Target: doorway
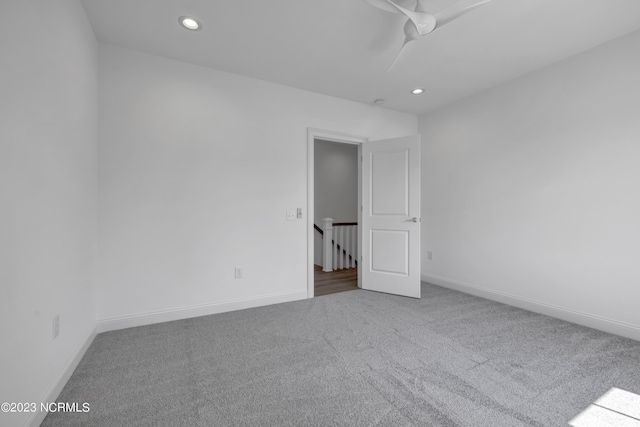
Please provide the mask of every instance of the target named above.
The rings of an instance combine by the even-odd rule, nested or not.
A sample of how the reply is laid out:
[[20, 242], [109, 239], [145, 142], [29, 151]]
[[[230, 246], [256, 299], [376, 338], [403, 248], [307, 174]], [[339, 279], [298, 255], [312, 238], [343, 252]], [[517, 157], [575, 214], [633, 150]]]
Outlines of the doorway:
[[[358, 221], [357, 234], [358, 288], [414, 298], [420, 298], [420, 143], [420, 135], [415, 135], [368, 142], [367, 138], [308, 128], [308, 259], [307, 276], [308, 298], [314, 297], [314, 227], [315, 203], [314, 174], [315, 170], [314, 159], [315, 140], [321, 140], [358, 145]], [[328, 246], [331, 239], [323, 239]]]
[[[332, 215], [338, 224], [353, 223], [350, 219], [357, 218], [355, 222], [359, 225], [361, 218], [360, 208], [362, 199], [361, 184], [361, 164], [359, 160], [361, 155], [361, 145], [368, 138], [346, 134], [316, 129], [308, 129], [308, 275], [308, 297], [358, 288], [361, 282], [359, 269], [342, 269], [327, 273], [317, 266], [322, 258], [321, 246], [316, 245], [316, 236], [322, 233], [322, 218], [316, 216]], [[357, 196], [352, 206], [342, 206], [338, 208], [324, 207], [325, 209], [316, 206], [316, 142], [324, 145], [322, 152], [328, 156], [337, 155], [341, 152], [350, 153], [355, 155], [355, 171], [351, 171], [351, 179], [355, 179], [355, 189]], [[346, 253], [345, 249], [340, 246], [340, 252], [345, 251], [345, 258], [353, 257], [355, 262], [360, 259], [360, 248], [361, 234], [359, 228], [355, 237], [357, 251]], [[354, 164], [350, 159], [344, 158], [345, 164], [337, 165], [333, 172], [339, 173], [341, 169], [346, 177], [346, 163]], [[340, 192], [338, 204], [348, 203], [348, 192]], [[323, 188], [336, 184], [332, 182], [320, 187]], [[318, 293], [316, 293], [316, 276], [318, 280]], [[353, 182], [349, 185], [354, 188]]]
[[357, 258], [358, 198], [359, 145], [315, 139], [314, 144], [314, 193], [315, 208], [314, 217], [314, 295], [318, 296], [353, 290], [357, 290], [357, 272], [358, 262]]

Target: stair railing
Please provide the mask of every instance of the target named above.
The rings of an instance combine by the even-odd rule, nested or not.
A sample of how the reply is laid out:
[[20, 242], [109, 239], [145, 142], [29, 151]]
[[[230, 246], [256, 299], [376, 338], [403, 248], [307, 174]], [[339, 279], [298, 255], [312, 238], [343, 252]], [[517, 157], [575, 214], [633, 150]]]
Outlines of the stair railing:
[[355, 268], [357, 265], [357, 222], [334, 223], [332, 218], [324, 218], [322, 221], [323, 224], [321, 228], [314, 224], [314, 226], [323, 236], [323, 271], [327, 272], [339, 269]]

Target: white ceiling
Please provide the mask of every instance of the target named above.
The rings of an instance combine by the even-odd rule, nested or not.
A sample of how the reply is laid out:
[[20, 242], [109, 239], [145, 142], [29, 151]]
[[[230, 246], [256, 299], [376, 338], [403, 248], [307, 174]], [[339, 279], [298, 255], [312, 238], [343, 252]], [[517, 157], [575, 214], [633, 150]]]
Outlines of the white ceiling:
[[[494, 0], [410, 45], [402, 59], [391, 71], [387, 71], [404, 39], [402, 28], [406, 19], [373, 7], [364, 0], [82, 0], [97, 37], [101, 41], [225, 71], [360, 102], [371, 103], [379, 97], [386, 100], [383, 107], [416, 114], [422, 114], [446, 104], [611, 40], [640, 28], [640, 0]], [[190, 32], [178, 26], [178, 17], [184, 15], [196, 16], [203, 24], [202, 31]], [[456, 0], [430, 0], [435, 13]], [[408, 93], [413, 87], [424, 87], [425, 95], [415, 96]]]

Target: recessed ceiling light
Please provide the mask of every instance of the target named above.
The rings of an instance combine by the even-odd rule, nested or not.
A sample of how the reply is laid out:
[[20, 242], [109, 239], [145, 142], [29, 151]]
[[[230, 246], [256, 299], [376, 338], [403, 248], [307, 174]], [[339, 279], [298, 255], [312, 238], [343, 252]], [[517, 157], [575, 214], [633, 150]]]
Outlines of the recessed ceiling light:
[[423, 93], [424, 93], [424, 89], [420, 88], [416, 88], [412, 90], [411, 89], [411, 94], [415, 95], [419, 95]]
[[184, 16], [183, 16], [179, 18], [179, 23], [185, 28], [189, 30], [196, 31], [201, 29], [202, 27], [201, 23], [196, 19], [192, 17]]

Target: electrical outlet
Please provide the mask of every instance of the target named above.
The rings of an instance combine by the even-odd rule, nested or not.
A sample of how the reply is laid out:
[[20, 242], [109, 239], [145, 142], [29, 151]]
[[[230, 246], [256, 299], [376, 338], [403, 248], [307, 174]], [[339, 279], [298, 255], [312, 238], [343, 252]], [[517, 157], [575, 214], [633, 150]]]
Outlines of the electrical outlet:
[[242, 278], [243, 276], [243, 272], [242, 267], [235, 267], [235, 278]]
[[432, 251], [428, 251], [427, 254], [428, 260], [433, 260], [433, 253]]
[[287, 211], [286, 217], [287, 221], [295, 221], [296, 219], [296, 212], [294, 211]]
[[59, 315], [56, 315], [53, 320], [53, 338], [55, 339], [59, 334], [60, 330], [59, 319]]

